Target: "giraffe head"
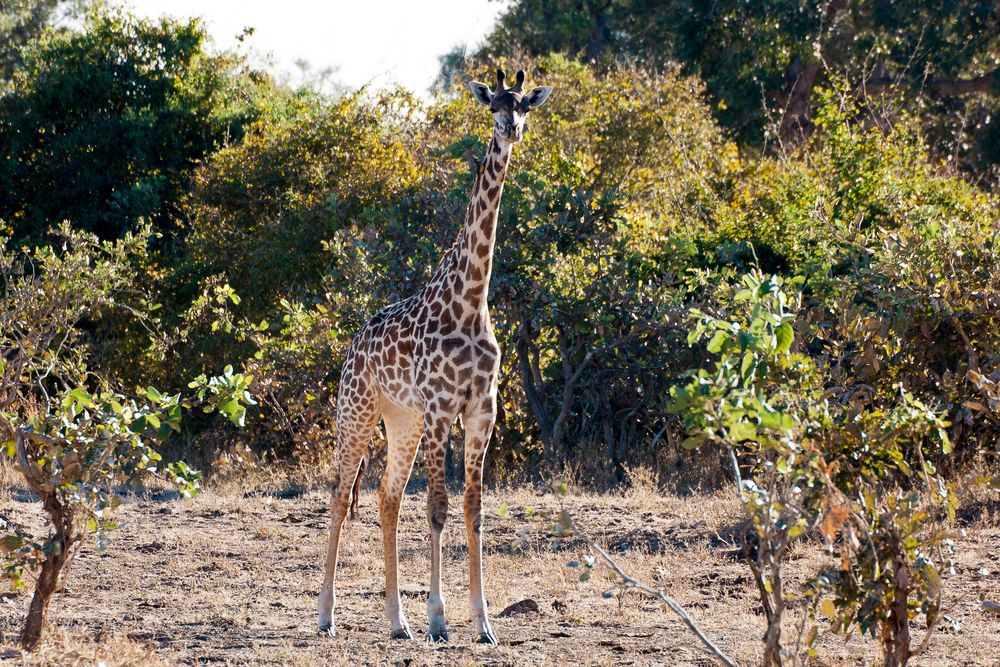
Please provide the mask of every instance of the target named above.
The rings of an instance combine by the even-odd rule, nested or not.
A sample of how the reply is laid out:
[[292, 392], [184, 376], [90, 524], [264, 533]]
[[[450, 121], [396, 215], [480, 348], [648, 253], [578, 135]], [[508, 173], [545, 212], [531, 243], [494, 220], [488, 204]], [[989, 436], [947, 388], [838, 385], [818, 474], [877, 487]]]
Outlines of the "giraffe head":
[[515, 84], [509, 88], [504, 86], [505, 72], [501, 69], [497, 69], [497, 87], [495, 93], [485, 84], [474, 81], [469, 83], [469, 87], [475, 99], [482, 104], [489, 107], [494, 117], [494, 133], [500, 141], [509, 144], [515, 143], [521, 140], [527, 113], [531, 110], [544, 104], [553, 89], [549, 86], [537, 87], [525, 94], [522, 89], [525, 76], [524, 70], [517, 71]]

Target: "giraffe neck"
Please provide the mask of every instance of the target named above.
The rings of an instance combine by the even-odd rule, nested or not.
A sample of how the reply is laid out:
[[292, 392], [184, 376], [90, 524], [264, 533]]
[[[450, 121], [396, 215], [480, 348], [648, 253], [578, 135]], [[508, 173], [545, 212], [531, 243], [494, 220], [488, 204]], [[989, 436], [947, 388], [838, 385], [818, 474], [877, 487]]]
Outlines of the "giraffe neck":
[[466, 213], [464, 226], [456, 243], [455, 255], [451, 263], [454, 297], [465, 302], [466, 308], [477, 312], [486, 307], [496, 235], [496, 225], [506, 172], [512, 149], [511, 144], [499, 141], [494, 133], [485, 156], [479, 166]]

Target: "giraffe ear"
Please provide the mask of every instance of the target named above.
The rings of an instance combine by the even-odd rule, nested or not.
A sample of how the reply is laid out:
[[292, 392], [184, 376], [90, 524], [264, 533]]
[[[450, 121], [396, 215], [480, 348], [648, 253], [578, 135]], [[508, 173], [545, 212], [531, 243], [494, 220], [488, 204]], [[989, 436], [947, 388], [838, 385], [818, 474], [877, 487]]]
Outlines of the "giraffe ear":
[[481, 104], [488, 106], [491, 104], [493, 95], [488, 86], [482, 83], [475, 81], [471, 81], [468, 85], [473, 97]]
[[531, 109], [536, 108], [544, 104], [547, 100], [553, 89], [551, 86], [541, 86], [533, 89], [526, 94], [521, 102], [525, 105], [527, 109]]

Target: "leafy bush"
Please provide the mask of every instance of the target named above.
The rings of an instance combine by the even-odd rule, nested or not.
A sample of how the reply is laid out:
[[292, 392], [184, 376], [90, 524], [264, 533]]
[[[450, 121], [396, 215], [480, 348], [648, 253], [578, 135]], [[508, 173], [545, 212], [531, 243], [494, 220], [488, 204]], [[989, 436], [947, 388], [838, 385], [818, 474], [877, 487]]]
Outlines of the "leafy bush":
[[[663, 397], [683, 371], [700, 361], [699, 351], [685, 348], [685, 312], [718, 305], [718, 284], [756, 267], [803, 282], [805, 319], [814, 324], [803, 353], [854, 393], [892, 405], [900, 385], [919, 399], [946, 410], [958, 462], [971, 460], [996, 440], [994, 411], [997, 285], [987, 268], [996, 260], [994, 197], [934, 168], [913, 125], [901, 122], [891, 134], [856, 122], [860, 111], [843, 91], [826, 91], [808, 152], [757, 161], [741, 157], [716, 129], [698, 83], [671, 70], [656, 75], [625, 67], [604, 78], [585, 65], [555, 55], [532, 64], [532, 75], [560, 91], [533, 121], [512, 165], [501, 209], [491, 306], [503, 354], [500, 411], [491, 469], [494, 479], [531, 477], [543, 466], [568, 466], [599, 485], [622, 481], [624, 465], [647, 465], [666, 476], [685, 460], [683, 425], [666, 411]], [[462, 92], [442, 91], [422, 123], [419, 103], [395, 91], [373, 96], [363, 92], [331, 103], [306, 93], [286, 99], [252, 127], [243, 143], [222, 150], [196, 174], [197, 188], [186, 202], [191, 234], [184, 268], [169, 278], [185, 341], [176, 366], [203, 372], [242, 357], [264, 399], [257, 442], [284, 452], [326, 441], [342, 347], [375, 309], [418, 290], [458, 226], [470, 182], [469, 161], [484, 149], [490, 124]], [[968, 353], [958, 367], [950, 350], [957, 344]]]
[[162, 476], [177, 485], [185, 496], [196, 491], [199, 473], [180, 462], [164, 465], [155, 445], [180, 427], [181, 409], [196, 402], [226, 415], [235, 423], [242, 424], [245, 404], [254, 402], [246, 390], [251, 379], [232, 372], [231, 366], [219, 378], [197, 378], [191, 385], [198, 390], [197, 402], [147, 388], [139, 401], [115, 390], [116, 378], [101, 377], [89, 370], [84, 319], [109, 308], [128, 306], [130, 256], [142, 253], [146, 240], [138, 235], [127, 235], [121, 242], [98, 242], [94, 236], [64, 228], [65, 243], [59, 254], [46, 246], [26, 254], [8, 253], [5, 239], [0, 239], [0, 276], [3, 280], [0, 306], [0, 422], [6, 435], [0, 443], [4, 456], [14, 461], [31, 490], [40, 498], [53, 532], [40, 542], [20, 530], [0, 538], [2, 573], [17, 587], [24, 586], [24, 570], [39, 570], [32, 600], [20, 640], [30, 651], [40, 642], [49, 600], [62, 586], [76, 549], [88, 534], [96, 532], [99, 548], [104, 548], [108, 532], [115, 527], [110, 514], [120, 503], [120, 486], [138, 484], [152, 476]]
[[[802, 590], [811, 618], [819, 608], [832, 620], [832, 630], [846, 635], [856, 626], [883, 643], [886, 665], [902, 665], [925, 648], [939, 618], [943, 575], [950, 563], [948, 524], [954, 520], [955, 494], [930, 458], [952, 452], [943, 416], [900, 387], [894, 397], [882, 397], [891, 407], [882, 408], [844, 400], [824, 368], [793, 348], [799, 301], [780, 277], [747, 274], [737, 286], [722, 287], [731, 295], [719, 317], [693, 309], [690, 343], [707, 340], [706, 352], [718, 357], [711, 369], [698, 369], [687, 384], [672, 389], [673, 408], [684, 415], [690, 436], [684, 445], [692, 447], [705, 443], [723, 447], [732, 461], [734, 474], [755, 540], [744, 539], [744, 553], [756, 582], [768, 625], [763, 663], [778, 666], [787, 652], [781, 643], [783, 613], [796, 595], [783, 583], [782, 566], [793, 540], [814, 532], [823, 535], [838, 557]], [[818, 630], [802, 622], [795, 645], [806, 651], [796, 661], [808, 662]], [[928, 630], [920, 647], [910, 649], [909, 623], [917, 613], [925, 616]]]
[[[812, 132], [817, 109], [823, 105], [816, 92], [840, 78], [849, 81], [852, 97], [864, 101], [866, 120], [887, 127], [897, 124], [901, 111], [916, 114], [927, 131], [927, 143], [942, 157], [997, 183], [997, 164], [1000, 159], [996, 115], [1000, 101], [997, 62], [1000, 9], [987, 0], [932, 5], [911, 0], [882, 3], [845, 2], [805, 4], [796, 0], [747, 1], [731, 0], [703, 3], [638, 0], [518, 0], [507, 4], [474, 59], [484, 64], [511, 54], [542, 56], [555, 52], [590, 63], [605, 72], [624, 60], [654, 72], [680, 64], [686, 73], [700, 76], [710, 94], [715, 118], [745, 146], [772, 148], [777, 144], [798, 141]], [[463, 65], [463, 47], [442, 58], [442, 80], [454, 79]]]
[[313, 290], [330, 261], [322, 242], [331, 241], [341, 228], [361, 232], [369, 225], [383, 227], [396, 223], [386, 213], [426, 175], [417, 138], [407, 139], [405, 133], [414, 131], [419, 106], [415, 98], [401, 91], [389, 91], [368, 99], [361, 93], [331, 101], [305, 93], [250, 126], [243, 141], [220, 150], [197, 173], [193, 190], [183, 207], [190, 226], [184, 270], [198, 279], [222, 273], [243, 301], [243, 311], [259, 316], [288, 296], [299, 298]]

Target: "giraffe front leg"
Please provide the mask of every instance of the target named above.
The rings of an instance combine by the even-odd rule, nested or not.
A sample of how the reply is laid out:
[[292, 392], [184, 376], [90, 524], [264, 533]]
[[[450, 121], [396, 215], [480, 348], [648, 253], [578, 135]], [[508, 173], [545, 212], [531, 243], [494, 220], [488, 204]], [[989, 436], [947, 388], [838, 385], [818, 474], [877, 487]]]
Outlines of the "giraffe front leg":
[[398, 569], [397, 535], [399, 511], [403, 493], [411, 472], [422, 429], [421, 414], [407, 412], [394, 407], [383, 414], [388, 444], [387, 463], [379, 493], [379, 506], [383, 535], [385, 570], [385, 612], [390, 625], [391, 639], [412, 639], [413, 635], [403, 610], [399, 592]]
[[483, 586], [482, 551], [482, 475], [486, 451], [495, 421], [495, 395], [484, 400], [483, 409], [477, 414], [463, 417], [466, 432], [465, 441], [465, 473], [466, 485], [464, 497], [464, 514], [469, 550], [470, 594], [470, 616], [479, 635], [478, 643], [499, 644], [488, 619], [487, 608]]
[[425, 639], [432, 641], [448, 641], [449, 637], [445, 615], [446, 603], [441, 587], [442, 551], [442, 536], [448, 512], [448, 495], [445, 479], [445, 456], [449, 431], [454, 419], [452, 415], [424, 415], [424, 449], [428, 470], [427, 516], [431, 539], [431, 569], [430, 590], [427, 602], [428, 620], [428, 631]]

